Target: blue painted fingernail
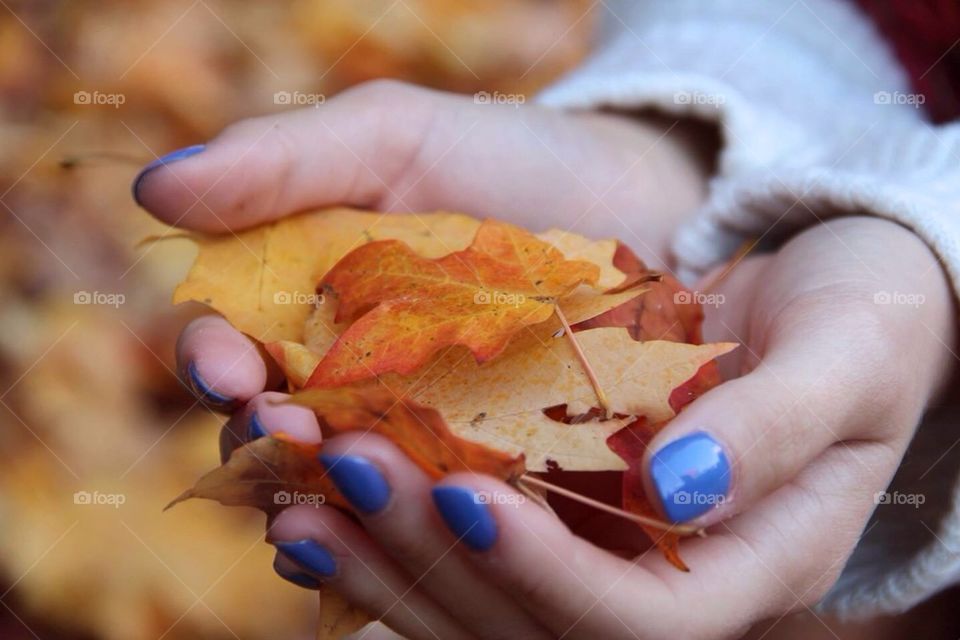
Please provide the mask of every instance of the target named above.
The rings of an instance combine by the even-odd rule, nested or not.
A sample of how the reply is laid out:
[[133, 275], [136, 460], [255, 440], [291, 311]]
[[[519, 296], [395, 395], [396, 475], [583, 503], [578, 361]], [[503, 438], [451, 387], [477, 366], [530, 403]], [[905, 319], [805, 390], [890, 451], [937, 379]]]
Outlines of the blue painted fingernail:
[[158, 158], [146, 165], [140, 172], [134, 180], [132, 186], [132, 195], [137, 204], [141, 204], [138, 193], [140, 185], [145, 176], [156, 168], [184, 159], [188, 158], [202, 152], [205, 148], [205, 144], [197, 144], [176, 150]]
[[303, 539], [298, 541], [284, 542], [273, 542], [274, 546], [286, 557], [311, 574], [316, 576], [329, 577], [336, 574], [337, 567], [335, 559], [327, 549], [312, 539]]
[[685, 522], [697, 517], [724, 501], [730, 486], [730, 465], [721, 445], [705, 432], [694, 432], [666, 445], [653, 456], [650, 465], [650, 472], [666, 517], [673, 522]]
[[199, 373], [197, 366], [195, 362], [190, 362], [187, 366], [188, 381], [196, 395], [201, 399], [209, 404], [224, 406], [228, 406], [234, 404], [234, 399], [230, 397], [214, 391]]
[[380, 470], [368, 460], [360, 456], [344, 455], [338, 456], [321, 454], [319, 458], [339, 491], [353, 506], [362, 512], [370, 514], [381, 510], [388, 504], [390, 496], [390, 487]]
[[248, 436], [249, 442], [260, 438], [267, 437], [270, 435], [261, 421], [257, 412], [254, 412], [250, 418], [248, 426]]
[[490, 549], [497, 541], [497, 530], [496, 523], [487, 505], [479, 500], [473, 491], [465, 488], [450, 486], [439, 486], [432, 490], [433, 500], [440, 514], [450, 530], [472, 549], [482, 551]]
[[296, 585], [306, 589], [317, 590], [321, 587], [321, 582], [309, 574], [302, 572], [298, 572], [290, 573], [280, 566], [276, 558], [273, 566], [276, 573], [282, 578]]

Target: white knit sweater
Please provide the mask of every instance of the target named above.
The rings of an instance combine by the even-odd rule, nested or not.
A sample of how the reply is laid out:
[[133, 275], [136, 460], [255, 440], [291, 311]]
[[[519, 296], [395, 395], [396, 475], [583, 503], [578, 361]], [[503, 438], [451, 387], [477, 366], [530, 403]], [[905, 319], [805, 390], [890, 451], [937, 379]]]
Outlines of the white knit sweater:
[[[694, 276], [724, 260], [749, 237], [778, 241], [832, 214], [865, 213], [892, 219], [914, 230], [938, 255], [956, 290], [960, 292], [960, 125], [933, 126], [925, 120], [903, 72], [866, 19], [851, 5], [834, 0], [658, 0], [629, 2], [606, 0], [604, 27], [596, 53], [582, 66], [540, 95], [540, 103], [566, 108], [645, 107], [716, 122], [724, 142], [706, 206], [677, 234], [672, 247], [685, 276]], [[821, 608], [848, 617], [900, 612], [960, 579], [960, 400], [952, 397], [925, 418], [889, 491], [925, 494], [925, 505], [880, 505], [837, 584], [821, 603]]]

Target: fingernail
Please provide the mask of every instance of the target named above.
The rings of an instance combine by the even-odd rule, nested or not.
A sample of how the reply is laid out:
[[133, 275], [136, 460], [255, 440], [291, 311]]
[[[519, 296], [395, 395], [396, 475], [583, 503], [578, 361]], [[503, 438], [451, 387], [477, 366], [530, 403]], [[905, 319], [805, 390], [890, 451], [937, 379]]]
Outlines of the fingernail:
[[213, 390], [200, 374], [195, 362], [190, 362], [187, 366], [188, 381], [195, 395], [208, 404], [223, 406], [228, 407], [234, 403], [234, 399], [228, 396], [219, 393]]
[[296, 585], [306, 589], [317, 590], [321, 587], [321, 582], [309, 574], [302, 572], [298, 572], [290, 573], [280, 566], [275, 557], [273, 566], [276, 573], [282, 578]]
[[390, 488], [386, 480], [378, 468], [368, 460], [359, 456], [345, 455], [337, 456], [320, 454], [319, 458], [339, 491], [356, 509], [368, 514], [378, 512], [387, 505], [390, 497]]
[[146, 165], [140, 172], [134, 180], [132, 186], [132, 196], [139, 206], [141, 203], [138, 193], [141, 182], [148, 173], [161, 166], [167, 165], [180, 160], [188, 158], [201, 152], [205, 149], [205, 144], [198, 144], [176, 150], [158, 158]]
[[475, 493], [471, 490], [459, 487], [441, 486], [433, 489], [432, 494], [435, 505], [449, 529], [469, 547], [478, 551], [489, 550], [497, 540], [497, 530], [496, 523], [487, 505], [478, 500]]
[[252, 441], [260, 438], [267, 437], [270, 435], [261, 421], [257, 412], [253, 412], [250, 418], [248, 426], [248, 440]]
[[695, 432], [667, 444], [651, 458], [650, 472], [666, 517], [673, 522], [685, 522], [697, 517], [724, 501], [730, 486], [730, 465], [721, 445], [705, 432]]
[[274, 546], [285, 556], [304, 570], [316, 576], [329, 577], [336, 574], [336, 561], [330, 552], [323, 546], [311, 539], [304, 539], [299, 541], [285, 542], [273, 542]]

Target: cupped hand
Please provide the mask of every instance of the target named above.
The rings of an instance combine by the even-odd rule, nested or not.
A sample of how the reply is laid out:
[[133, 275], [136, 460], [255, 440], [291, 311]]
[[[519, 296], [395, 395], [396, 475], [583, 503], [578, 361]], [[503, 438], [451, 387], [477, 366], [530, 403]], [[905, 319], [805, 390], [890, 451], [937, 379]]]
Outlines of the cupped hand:
[[[707, 308], [707, 338], [738, 341], [743, 346], [723, 364], [737, 376], [691, 404], [650, 443], [646, 486], [666, 519], [708, 526], [708, 537], [684, 541], [682, 551], [691, 573], [680, 573], [655, 552], [613, 553], [573, 533], [567, 525], [507, 485], [488, 477], [457, 473], [435, 485], [388, 441], [373, 435], [339, 435], [324, 443], [324, 463], [343, 494], [357, 508], [359, 523], [328, 507], [294, 506], [275, 518], [267, 537], [279, 549], [275, 566], [282, 576], [308, 587], [325, 582], [408, 638], [730, 637], [759, 619], [809, 605], [821, 597], [839, 573], [875, 504], [875, 495], [888, 485], [922, 413], [948, 374], [953, 339], [949, 289], [934, 256], [912, 233], [887, 221], [847, 217], [811, 228], [773, 254], [746, 258], [709, 293], [697, 294]], [[643, 175], [617, 181], [644, 167], [687, 166], [689, 208], [699, 199], [696, 164], [682, 159], [685, 144], [616, 116], [569, 116], [528, 108], [523, 115], [405, 87], [382, 85], [345, 95], [319, 109], [237, 125], [196, 155], [153, 169], [138, 182], [137, 198], [162, 219], [209, 231], [242, 227], [304, 208], [341, 203], [395, 210], [453, 209], [505, 218], [530, 226], [564, 226], [589, 235], [645, 236], [647, 213], [636, 204], [655, 190]], [[208, 403], [235, 411], [221, 437], [223, 450], [278, 429], [307, 441], [320, 441], [316, 419], [307, 411], [270, 402], [268, 369], [252, 344], [217, 317], [198, 319], [183, 333], [177, 353], [186, 379]], [[656, 151], [638, 160], [645, 139]]]

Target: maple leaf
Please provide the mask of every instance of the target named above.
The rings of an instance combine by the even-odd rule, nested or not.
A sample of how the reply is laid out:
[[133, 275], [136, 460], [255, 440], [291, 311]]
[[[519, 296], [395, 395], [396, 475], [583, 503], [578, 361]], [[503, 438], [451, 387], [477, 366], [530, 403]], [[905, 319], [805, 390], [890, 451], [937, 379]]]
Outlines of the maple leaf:
[[[639, 418], [610, 437], [608, 441], [610, 448], [618, 454], [629, 465], [621, 478], [623, 508], [630, 512], [659, 519], [659, 515], [647, 498], [643, 483], [642, 459], [649, 443], [664, 424], [652, 424], [644, 418]], [[685, 572], [690, 570], [680, 557], [679, 550], [680, 535], [671, 531], [666, 531], [642, 525], [638, 525], [671, 564]]]
[[[643, 449], [628, 445], [645, 442], [687, 404], [720, 381], [713, 359], [737, 346], [732, 344], [699, 345], [702, 310], [677, 280], [651, 272], [629, 249], [615, 241], [590, 241], [578, 235], [554, 230], [536, 237], [509, 225], [448, 214], [377, 216], [348, 210], [310, 213], [218, 243], [205, 240], [180, 298], [202, 300], [224, 313], [233, 325], [259, 339], [284, 372], [297, 402], [314, 407], [326, 435], [354, 428], [370, 429], [386, 435], [433, 477], [464, 468], [514, 481], [525, 467], [536, 472], [558, 467], [568, 470], [623, 470], [624, 509], [656, 520], [656, 511], [645, 497], [640, 475]], [[212, 482], [201, 482], [202, 493], [218, 492], [229, 501], [263, 502], [269, 491], [252, 492], [258, 483], [276, 487], [276, 477], [247, 484], [246, 495], [230, 494], [238, 471], [223, 468]], [[318, 281], [324, 297], [316, 304], [264, 305], [278, 291], [312, 291]], [[665, 533], [651, 525], [644, 529], [673, 563], [680, 568], [676, 532]], [[230, 259], [246, 265], [247, 283], [222, 274]], [[571, 326], [583, 356], [580, 363], [560, 320], [560, 311]], [[293, 449], [307, 466], [316, 470], [315, 453]], [[277, 452], [254, 442], [252, 453], [268, 459]], [[598, 388], [602, 388], [611, 419], [601, 419]], [[477, 295], [490, 293], [490, 309], [477, 309]], [[363, 388], [339, 386], [372, 377], [377, 378]], [[276, 468], [295, 470], [298, 463], [281, 459]], [[326, 369], [339, 349], [341, 363]], [[463, 327], [474, 321], [477, 335]], [[255, 466], [256, 455], [240, 467]], [[423, 319], [436, 320], [424, 330]]]
[[[702, 342], [701, 329], [703, 314], [701, 305], [695, 302], [693, 294], [675, 278], [667, 274], [659, 274], [659, 279], [645, 282], [644, 287], [647, 291], [643, 297], [634, 298], [590, 319], [581, 322], [572, 328], [576, 330], [605, 327], [624, 327], [635, 340], [664, 340], [697, 344]], [[626, 275], [625, 282], [649, 279], [653, 272], [625, 245], [618, 243], [612, 264]]]
[[515, 480], [525, 471], [523, 455], [511, 455], [464, 439], [452, 433], [439, 412], [404, 398], [399, 398], [383, 387], [311, 389], [293, 395], [292, 402], [311, 408], [323, 421], [323, 426], [327, 434], [355, 430], [375, 432], [389, 438], [414, 462], [429, 475], [436, 479], [454, 471], [470, 471], [494, 476], [504, 480]]
[[[561, 423], [544, 414], [544, 408], [563, 404], [570, 416], [586, 413], [597, 404], [593, 389], [575, 361], [574, 351], [566, 338], [555, 335], [561, 324], [551, 319], [518, 335], [502, 355], [482, 365], [459, 349], [452, 349], [433, 359], [427, 367], [411, 375], [387, 374], [376, 382], [398, 396], [407, 397], [438, 410], [456, 435], [514, 455], [524, 453], [528, 470], [541, 471], [556, 467], [568, 470], [593, 471], [626, 469], [625, 463], [606, 445], [606, 439], [630, 421], [621, 419], [605, 420], [594, 419], [574, 425]], [[643, 415], [656, 422], [671, 419], [682, 404], [680, 397], [693, 398], [692, 382], [703, 365], [737, 347], [730, 343], [699, 345], [661, 341], [637, 342], [624, 329], [610, 327], [577, 332], [577, 338], [607, 393], [614, 413], [627, 416]], [[332, 323], [332, 310], [326, 306], [315, 310], [305, 328], [306, 345], [280, 343], [266, 347], [282, 365], [300, 361], [300, 371], [285, 369], [287, 375], [302, 379], [305, 368], [327, 351], [338, 340], [338, 327]], [[590, 296], [574, 295], [560, 303], [574, 319], [589, 317], [600, 305]]]
[[322, 280], [323, 290], [333, 292], [339, 300], [335, 322], [354, 321], [325, 355], [307, 383], [307, 387], [335, 387], [388, 372], [411, 373], [423, 365], [438, 349], [459, 344], [470, 349], [478, 363], [498, 356], [521, 328], [543, 322], [554, 315], [557, 300], [572, 293], [580, 284], [596, 284], [601, 273], [597, 266], [586, 261], [567, 261], [562, 252], [524, 230], [502, 222], [487, 220], [480, 227], [470, 247], [433, 260], [421, 257], [401, 241], [383, 241], [364, 245], [344, 257]]
[[[509, 455], [460, 438], [452, 433], [438, 412], [405, 399], [399, 399], [384, 388], [369, 387], [305, 391], [295, 395], [292, 401], [314, 410], [320, 420], [325, 436], [355, 430], [378, 433], [389, 438], [431, 477], [437, 478], [454, 471], [470, 471], [492, 475], [512, 482], [524, 472], [523, 457]], [[260, 438], [234, 450], [226, 463], [203, 476], [195, 485], [172, 501], [167, 508], [191, 498], [213, 499], [227, 506], [253, 506], [270, 515], [291, 504], [277, 498], [284, 492], [316, 496], [318, 502], [344, 508], [349, 507], [336, 490], [317, 458], [323, 445], [297, 443], [281, 435]]]
[[[625, 510], [642, 516], [658, 518], [659, 515], [647, 496], [644, 486], [642, 461], [650, 441], [668, 422], [654, 423], [642, 417], [635, 420], [611, 436], [607, 441], [608, 446], [628, 464], [622, 476], [622, 505]], [[678, 413], [689, 403], [722, 381], [715, 361], [710, 361], [702, 366], [692, 378], [674, 389], [669, 398], [670, 407]], [[690, 571], [679, 555], [680, 535], [673, 531], [665, 531], [647, 526], [639, 525], [644, 532], [670, 563], [682, 571]]]
[[318, 282], [341, 258], [358, 246], [381, 239], [400, 239], [424, 257], [437, 257], [465, 247], [480, 222], [466, 215], [440, 212], [420, 215], [387, 214], [336, 208], [285, 217], [277, 221], [228, 235], [191, 235], [200, 250], [186, 278], [176, 289], [173, 298], [174, 305], [194, 300], [206, 304], [225, 317], [235, 328], [261, 342], [284, 340], [303, 342], [303, 324], [315, 306], [322, 301], [314, 291]]
[[316, 457], [321, 449], [320, 445], [298, 443], [282, 437], [258, 438], [234, 450], [224, 464], [201, 477], [192, 488], [185, 491], [167, 505], [166, 510], [188, 499], [197, 498], [214, 500], [226, 506], [248, 506], [258, 508], [271, 516], [292, 504], [284, 496], [289, 497], [295, 492], [312, 497], [318, 503], [346, 508], [347, 504], [339, 494]]

